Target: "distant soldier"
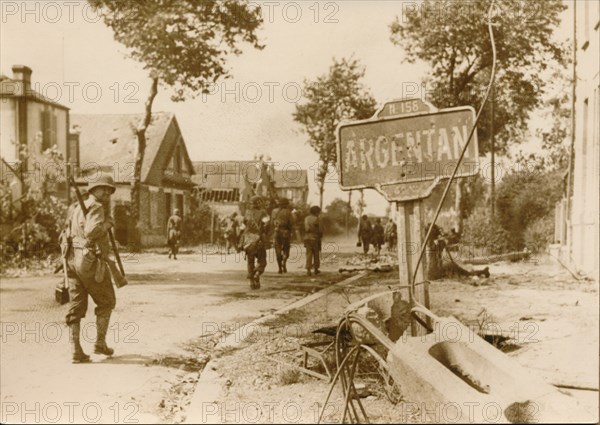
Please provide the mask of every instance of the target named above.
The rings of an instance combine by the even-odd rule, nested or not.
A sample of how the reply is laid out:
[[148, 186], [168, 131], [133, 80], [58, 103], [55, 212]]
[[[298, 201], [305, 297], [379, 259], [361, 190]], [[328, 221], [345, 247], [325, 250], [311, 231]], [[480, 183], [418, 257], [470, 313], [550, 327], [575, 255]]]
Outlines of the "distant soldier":
[[182, 226], [182, 222], [180, 210], [175, 208], [173, 214], [168, 220], [167, 227], [167, 243], [169, 247], [169, 251], [168, 258], [170, 259], [172, 255], [174, 260], [178, 260], [176, 256], [178, 252], [179, 244], [181, 236]]
[[369, 251], [369, 246], [371, 242], [372, 234], [373, 231], [371, 223], [367, 215], [363, 215], [360, 221], [358, 231], [358, 238], [362, 245], [364, 254], [367, 254]]
[[230, 216], [226, 217], [224, 221], [224, 236], [227, 254], [229, 254], [231, 248], [236, 249], [238, 241], [238, 232], [239, 224], [237, 220], [237, 213], [233, 212]]
[[243, 222], [244, 226], [243, 240], [242, 247], [245, 252], [247, 261], [247, 277], [250, 281], [250, 285], [251, 289], [260, 289], [260, 276], [264, 273], [267, 263], [266, 249], [270, 218], [266, 210], [262, 208], [261, 198], [258, 196], [253, 196], [250, 200], [250, 204], [246, 211]]
[[274, 230], [273, 241], [278, 267], [278, 273], [287, 273], [287, 269], [286, 262], [289, 257], [292, 232], [295, 225], [295, 220], [291, 210], [289, 207], [289, 200], [285, 198], [280, 198], [278, 204], [278, 208], [276, 208], [272, 211], [271, 222]]
[[109, 243], [107, 232], [114, 224], [110, 215], [110, 197], [115, 191], [114, 182], [110, 176], [102, 176], [88, 188], [89, 198], [84, 201], [89, 213], [85, 216], [79, 204], [70, 210], [69, 224], [66, 236], [68, 242], [67, 251], [67, 264], [68, 272], [70, 305], [66, 318], [66, 322], [70, 329], [72, 349], [72, 363], [90, 362], [90, 358], [82, 349], [80, 342], [80, 321], [86, 314], [89, 294], [96, 305], [97, 338], [94, 349], [95, 353], [111, 356], [114, 350], [106, 345], [106, 336], [112, 311], [116, 303], [116, 298], [109, 271], [105, 261], [108, 257]]
[[375, 223], [372, 230], [372, 243], [376, 252], [376, 256], [380, 254], [381, 248], [384, 242], [384, 230], [381, 224], [381, 219], [376, 217]]
[[315, 274], [319, 274], [322, 231], [319, 216], [321, 209], [317, 206], [312, 206], [310, 209], [310, 213], [304, 220], [304, 243], [306, 250], [306, 265], [307, 275], [311, 277], [311, 269], [314, 269]]
[[390, 217], [386, 223], [385, 230], [385, 238], [388, 245], [388, 251], [391, 252], [395, 251], [397, 248], [397, 231], [396, 224]]

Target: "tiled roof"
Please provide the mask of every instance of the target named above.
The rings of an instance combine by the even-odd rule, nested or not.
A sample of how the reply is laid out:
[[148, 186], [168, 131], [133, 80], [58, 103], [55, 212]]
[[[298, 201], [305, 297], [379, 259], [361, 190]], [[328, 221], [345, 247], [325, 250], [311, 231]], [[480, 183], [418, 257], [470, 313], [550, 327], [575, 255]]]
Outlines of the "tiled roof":
[[[80, 132], [80, 164], [82, 168], [89, 167], [94, 168], [96, 164], [102, 167], [112, 167], [117, 163], [120, 171], [114, 175], [115, 181], [127, 182], [133, 178], [133, 168], [137, 146], [136, 128], [142, 117], [142, 114], [70, 114], [70, 125]], [[152, 121], [146, 131], [146, 138], [147, 144], [142, 166], [141, 181], [145, 181], [155, 159], [157, 153], [171, 122], [174, 117], [174, 113], [160, 112], [152, 113]]]

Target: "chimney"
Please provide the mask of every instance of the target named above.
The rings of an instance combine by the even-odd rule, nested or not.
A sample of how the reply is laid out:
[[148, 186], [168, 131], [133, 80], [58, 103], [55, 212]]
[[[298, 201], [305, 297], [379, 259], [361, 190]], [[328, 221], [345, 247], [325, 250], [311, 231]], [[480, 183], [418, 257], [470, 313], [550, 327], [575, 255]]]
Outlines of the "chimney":
[[22, 65], [15, 65], [12, 67], [13, 75], [13, 79], [23, 83], [24, 94], [31, 90], [31, 78], [32, 70], [28, 66]]

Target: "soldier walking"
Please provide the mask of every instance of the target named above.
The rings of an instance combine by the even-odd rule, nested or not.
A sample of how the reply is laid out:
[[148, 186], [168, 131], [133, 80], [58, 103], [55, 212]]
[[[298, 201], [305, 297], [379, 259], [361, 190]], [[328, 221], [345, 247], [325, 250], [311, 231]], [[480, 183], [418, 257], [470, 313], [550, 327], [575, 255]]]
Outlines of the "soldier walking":
[[238, 241], [238, 230], [239, 224], [237, 220], [237, 213], [233, 212], [230, 216], [225, 218], [224, 232], [224, 236], [226, 247], [227, 254], [229, 254], [231, 248], [236, 249]]
[[310, 209], [310, 214], [304, 219], [304, 243], [306, 250], [306, 265], [307, 275], [311, 277], [311, 269], [314, 269], [315, 274], [319, 274], [322, 231], [319, 216], [321, 210], [319, 206], [312, 206]]
[[251, 289], [260, 289], [260, 277], [264, 272], [267, 264], [266, 245], [270, 218], [266, 210], [262, 208], [261, 198], [258, 196], [253, 196], [250, 200], [250, 207], [246, 211], [243, 222], [244, 226], [243, 242], [242, 246], [245, 252], [247, 261], [247, 277], [250, 281], [250, 285]]
[[385, 228], [385, 238], [387, 242], [388, 246], [388, 252], [394, 252], [397, 248], [396, 234], [397, 232], [396, 225], [392, 218], [390, 217], [387, 222]]
[[376, 252], [376, 255], [379, 256], [380, 255], [381, 247], [384, 242], [384, 229], [381, 223], [381, 219], [376, 217], [372, 230], [372, 243]]
[[370, 221], [367, 215], [363, 215], [360, 220], [358, 232], [358, 238], [362, 245], [364, 254], [367, 254], [369, 251], [369, 246], [371, 242], [372, 234], [372, 226]]
[[285, 198], [281, 198], [278, 203], [278, 207], [272, 211], [271, 221], [274, 229], [273, 245], [275, 250], [278, 267], [278, 274], [287, 273], [287, 269], [286, 262], [289, 257], [291, 241], [292, 231], [295, 224], [295, 220], [289, 207], [289, 200]]
[[176, 256], [178, 252], [179, 244], [181, 233], [182, 222], [181, 215], [179, 209], [175, 208], [172, 216], [168, 219], [167, 230], [167, 243], [169, 247], [169, 251], [168, 258], [170, 259], [172, 255], [174, 260], [178, 260]]
[[94, 353], [110, 356], [114, 353], [113, 349], [107, 346], [106, 337], [112, 311], [116, 303], [116, 298], [110, 274], [106, 262], [109, 250], [109, 242], [107, 232], [114, 224], [110, 215], [110, 197], [115, 191], [113, 179], [109, 176], [102, 176], [88, 188], [89, 198], [83, 202], [88, 211], [86, 216], [79, 205], [71, 209], [71, 214], [68, 220], [67, 239], [67, 273], [69, 284], [70, 305], [66, 318], [66, 322], [70, 329], [72, 353], [72, 363], [80, 363], [89, 362], [90, 358], [83, 350], [80, 344], [80, 321], [86, 315], [89, 294], [96, 305], [95, 311], [97, 330], [97, 337], [94, 349]]

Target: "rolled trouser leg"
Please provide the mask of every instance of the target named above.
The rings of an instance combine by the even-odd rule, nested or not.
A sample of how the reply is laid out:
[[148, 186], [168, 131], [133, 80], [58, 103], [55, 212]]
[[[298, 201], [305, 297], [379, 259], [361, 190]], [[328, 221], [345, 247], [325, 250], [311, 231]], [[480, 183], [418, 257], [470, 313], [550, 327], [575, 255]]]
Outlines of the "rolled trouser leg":
[[86, 363], [90, 361], [90, 357], [83, 350], [80, 344], [80, 322], [74, 322], [69, 325], [70, 331], [70, 338], [72, 357], [72, 363]]

